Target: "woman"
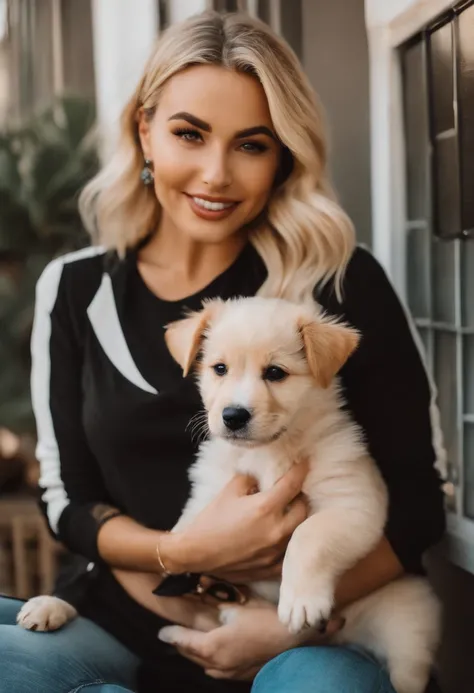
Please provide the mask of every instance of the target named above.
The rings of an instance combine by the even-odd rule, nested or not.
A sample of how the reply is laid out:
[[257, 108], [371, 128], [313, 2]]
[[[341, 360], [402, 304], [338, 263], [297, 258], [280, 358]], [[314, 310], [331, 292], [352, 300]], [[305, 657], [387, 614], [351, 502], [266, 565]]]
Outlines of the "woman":
[[[186, 532], [167, 534], [178, 518], [188, 493], [187, 469], [197, 448], [187, 424], [201, 408], [193, 377], [184, 379], [165, 347], [162, 327], [211, 296], [278, 295], [302, 301], [315, 296], [329, 312], [345, 317], [363, 333], [362, 345], [341, 373], [349, 407], [365, 432], [373, 455], [386, 479], [391, 499], [386, 535], [374, 552], [341, 579], [336, 595], [340, 607], [388, 583], [404, 571], [421, 572], [421, 554], [443, 534], [444, 514], [429, 413], [432, 394], [401, 307], [381, 268], [366, 251], [355, 249], [351, 223], [334, 200], [327, 180], [325, 140], [313, 94], [292, 51], [263, 25], [245, 16], [205, 13], [169, 29], [160, 40], [141, 81], [123, 114], [120, 143], [114, 158], [83, 192], [81, 207], [85, 224], [101, 245], [58, 259], [48, 266], [38, 284], [33, 340], [32, 393], [38, 429], [43, 507], [52, 531], [71, 551], [84, 557], [86, 567], [72, 578], [64, 594], [78, 605], [81, 617], [55, 633], [39, 634], [13, 626], [19, 603], [4, 599], [0, 604], [1, 691], [122, 690], [135, 688], [140, 662], [155, 690], [249, 691], [290, 691], [301, 693], [394, 692], [384, 670], [366, 654], [349, 648], [329, 648], [322, 639], [304, 647], [279, 624], [274, 607], [263, 605], [241, 609], [234, 624], [217, 627], [216, 609], [191, 597], [157, 597], [151, 593], [166, 573], [204, 572], [238, 584], [279, 574], [286, 541], [305, 516], [299, 464], [268, 493], [252, 493], [252, 479], [236, 478]], [[156, 638], [159, 628], [169, 622], [181, 624], [169, 644]]]

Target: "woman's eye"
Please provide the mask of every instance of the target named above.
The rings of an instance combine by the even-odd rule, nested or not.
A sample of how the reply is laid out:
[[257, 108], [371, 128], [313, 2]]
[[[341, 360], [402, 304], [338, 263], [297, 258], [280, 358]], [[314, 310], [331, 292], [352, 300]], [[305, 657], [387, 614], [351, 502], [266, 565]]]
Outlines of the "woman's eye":
[[270, 366], [264, 370], [263, 375], [263, 379], [272, 382], [276, 382], [281, 381], [288, 377], [288, 373], [281, 368], [277, 366]]
[[183, 140], [191, 142], [198, 141], [202, 140], [201, 134], [196, 130], [182, 128], [174, 131], [174, 135]]
[[216, 364], [212, 367], [217, 376], [222, 376], [226, 375], [227, 371], [227, 367], [226, 365], [222, 363], [217, 363], [219, 364]]
[[261, 143], [257, 142], [247, 142], [242, 144], [240, 148], [245, 152], [255, 154], [261, 153], [267, 150], [268, 148], [267, 146]]

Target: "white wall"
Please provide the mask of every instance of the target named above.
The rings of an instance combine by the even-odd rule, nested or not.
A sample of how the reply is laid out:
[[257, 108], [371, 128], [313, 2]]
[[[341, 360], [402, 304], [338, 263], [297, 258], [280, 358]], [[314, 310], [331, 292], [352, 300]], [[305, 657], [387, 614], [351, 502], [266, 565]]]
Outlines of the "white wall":
[[207, 4], [206, 0], [172, 0], [169, 4], [169, 19], [170, 23], [180, 22], [190, 16], [206, 9]]
[[365, 0], [365, 10], [367, 26], [370, 27], [377, 25], [389, 23], [396, 17], [407, 10], [410, 6], [419, 4], [419, 0]]
[[330, 166], [333, 180], [341, 203], [354, 222], [359, 240], [370, 245], [371, 239], [370, 141], [368, 48], [364, 19], [364, 0], [307, 0], [302, 3], [303, 46], [302, 55], [304, 68], [320, 98], [325, 109], [330, 142]]
[[129, 0], [93, 0], [93, 37], [97, 108], [99, 127], [105, 138], [105, 150], [112, 146], [114, 134], [116, 133], [119, 115], [123, 107], [135, 88], [158, 33], [158, 0], [139, 0], [139, 10], [136, 3]]

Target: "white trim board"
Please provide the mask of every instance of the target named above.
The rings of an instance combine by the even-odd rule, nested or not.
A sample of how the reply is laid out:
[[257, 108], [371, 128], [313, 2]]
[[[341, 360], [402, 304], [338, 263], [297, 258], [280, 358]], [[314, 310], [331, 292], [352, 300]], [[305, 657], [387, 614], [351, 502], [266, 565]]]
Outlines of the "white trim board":
[[390, 42], [392, 46], [398, 46], [415, 33], [431, 22], [439, 15], [459, 4], [459, 0], [365, 0], [365, 16], [367, 30], [388, 29], [390, 36]]

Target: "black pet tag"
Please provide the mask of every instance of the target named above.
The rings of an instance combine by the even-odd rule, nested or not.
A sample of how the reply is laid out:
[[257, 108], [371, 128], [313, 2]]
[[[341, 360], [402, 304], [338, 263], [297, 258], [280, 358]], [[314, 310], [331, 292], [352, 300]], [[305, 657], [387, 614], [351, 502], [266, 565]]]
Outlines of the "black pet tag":
[[164, 578], [164, 580], [152, 592], [157, 596], [182, 596], [195, 591], [199, 583], [200, 575], [192, 573], [184, 573], [179, 575], [170, 575]]

